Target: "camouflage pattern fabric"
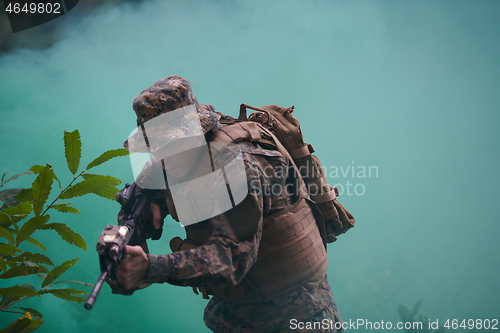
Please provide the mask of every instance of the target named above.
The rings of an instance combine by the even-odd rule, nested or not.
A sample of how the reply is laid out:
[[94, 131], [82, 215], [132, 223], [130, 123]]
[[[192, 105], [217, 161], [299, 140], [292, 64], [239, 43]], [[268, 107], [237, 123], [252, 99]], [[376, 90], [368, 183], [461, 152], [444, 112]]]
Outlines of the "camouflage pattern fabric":
[[342, 332], [342, 330], [330, 329], [307, 330], [293, 329], [292, 321], [307, 323], [320, 323], [324, 320], [335, 323], [343, 323], [333, 299], [331, 290], [326, 276], [317, 288], [310, 290], [300, 287], [279, 297], [266, 302], [245, 304], [228, 302], [212, 298], [205, 309], [204, 320], [206, 325], [214, 332], [233, 333], [284, 332]]
[[[220, 115], [217, 114], [213, 106], [209, 104], [199, 104], [193, 93], [189, 81], [177, 75], [173, 75], [159, 80], [151, 86], [140, 93], [133, 101], [133, 108], [137, 117], [138, 132], [123, 143], [125, 149], [136, 152], [148, 152], [147, 148], [143, 147], [143, 142], [141, 126], [154, 118], [172, 111], [195, 104], [196, 110], [203, 132], [206, 133], [211, 130], [217, 130], [220, 126], [219, 121]], [[165, 135], [170, 134], [165, 131]]]
[[[264, 149], [257, 144], [246, 142], [237, 143], [244, 161], [247, 174], [249, 195], [246, 207], [252, 207], [251, 211], [245, 210], [237, 206], [231, 211], [214, 217], [206, 221], [186, 226], [187, 240], [198, 247], [165, 255], [149, 255], [150, 267], [145, 282], [152, 283], [170, 283], [175, 285], [211, 288], [238, 284], [256, 261], [262, 230], [263, 218], [293, 204], [297, 198], [273, 192], [273, 186], [277, 184], [282, 185], [284, 181], [286, 166], [282, 155], [276, 151]], [[334, 321], [340, 320], [326, 276], [319, 286], [311, 290], [301, 286], [270, 301], [255, 303], [235, 303], [212, 297], [205, 310], [204, 320], [208, 328], [216, 332], [271, 332], [289, 329], [291, 318], [302, 322], [309, 318], [324, 318]], [[291, 178], [286, 182], [294, 183]]]
[[189, 81], [177, 75], [172, 75], [172, 76], [158, 80], [148, 88], [143, 90], [133, 101], [133, 108], [137, 116], [137, 125], [141, 124], [158, 116], [169, 111], [175, 110], [190, 105], [194, 104], [197, 102], [192, 90]]

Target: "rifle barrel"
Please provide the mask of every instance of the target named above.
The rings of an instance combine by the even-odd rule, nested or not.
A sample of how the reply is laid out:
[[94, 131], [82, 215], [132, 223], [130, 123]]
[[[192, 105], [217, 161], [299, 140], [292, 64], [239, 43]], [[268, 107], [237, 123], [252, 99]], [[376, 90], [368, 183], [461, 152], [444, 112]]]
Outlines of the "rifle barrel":
[[98, 280], [89, 296], [88, 295], [87, 301], [84, 305], [85, 309], [90, 310], [91, 310], [99, 292], [100, 291], [105, 280], [108, 276], [108, 271], [103, 271], [100, 275], [98, 279]]

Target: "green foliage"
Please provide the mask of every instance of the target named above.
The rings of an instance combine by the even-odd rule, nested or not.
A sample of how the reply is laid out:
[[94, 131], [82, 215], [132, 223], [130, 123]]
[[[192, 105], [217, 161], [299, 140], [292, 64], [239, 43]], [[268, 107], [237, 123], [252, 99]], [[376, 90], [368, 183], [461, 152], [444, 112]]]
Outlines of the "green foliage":
[[11, 261], [23, 262], [28, 261], [35, 263], [47, 264], [48, 265], [54, 266], [53, 261], [52, 263], [51, 259], [44, 255], [39, 253], [23, 252], [22, 254], [12, 258]]
[[16, 223], [22, 220], [27, 217], [32, 210], [32, 205], [28, 202], [24, 202], [15, 206], [6, 208], [0, 211], [0, 226], [4, 227], [8, 227], [11, 225], [16, 225]]
[[[15, 241], [15, 240], [12, 234], [8, 229], [1, 227], [0, 228], [0, 236], [1, 238], [5, 238], [8, 242], [9, 243], [14, 243]], [[3, 243], [1, 244], [0, 245], [0, 252], [3, 253], [1, 245], [8, 245]]]
[[[0, 253], [8, 255], [15, 255], [16, 252], [21, 252], [23, 251], [14, 246], [9, 244], [1, 243], [0, 244]], [[15, 241], [11, 234], [11, 236], [13, 241], [11, 242], [15, 242]]]
[[102, 154], [97, 158], [87, 165], [86, 169], [88, 170], [105, 162], [113, 158], [121, 156], [126, 156], [130, 153], [128, 151], [122, 148], [118, 149], [112, 150], [110, 150]]
[[44, 251], [47, 251], [47, 248], [41, 243], [35, 239], [31, 237], [28, 237], [26, 241], [27, 241], [32, 244], [38, 247]]
[[34, 263], [27, 261], [21, 263], [6, 261], [6, 264], [12, 267], [0, 275], [0, 279], [9, 279], [15, 277], [25, 276], [34, 274], [43, 273], [49, 274], [50, 272], [45, 266]]
[[69, 170], [72, 174], [76, 174], [78, 170], [79, 165], [81, 156], [81, 143], [79, 131], [75, 130], [76, 131], [70, 132], [64, 131], [65, 154]]
[[49, 230], [50, 229], [56, 231], [60, 235], [63, 240], [84, 250], [86, 250], [86, 244], [82, 237], [78, 234], [62, 223], [52, 223], [44, 225], [39, 229]]
[[35, 319], [32, 318], [32, 315], [28, 310], [25, 315], [19, 319], [13, 322], [7, 327], [2, 331], [4, 332], [8, 332], [25, 333], [33, 331], [39, 328], [43, 322], [43, 321]]
[[41, 291], [40, 294], [49, 293], [57, 297], [68, 301], [81, 303], [85, 301], [85, 298], [80, 296], [73, 296], [76, 295], [86, 295], [87, 293], [83, 291], [75, 289], [47, 289]]
[[[71, 283], [84, 286], [93, 286], [87, 283], [71, 280], [56, 280], [78, 262], [79, 258], [69, 260], [57, 266], [53, 262], [46, 254], [29, 252], [23, 249], [26, 243], [30, 243], [47, 252], [46, 246], [34, 238], [38, 230], [53, 230], [67, 243], [86, 250], [86, 244], [83, 238], [63, 222], [51, 222], [52, 216], [46, 213], [50, 209], [54, 212], [80, 214], [79, 210], [67, 202], [60, 201], [92, 193], [114, 201], [118, 189], [115, 187], [121, 183], [119, 179], [109, 176], [86, 173], [86, 169], [79, 172], [82, 145], [79, 132], [76, 130], [72, 132], [64, 132], [64, 151], [69, 172], [73, 175], [72, 181], [63, 188], [51, 165], [33, 165], [28, 172], [17, 174], [7, 178], [7, 173], [2, 174], [0, 186], [0, 280], [37, 274], [42, 279], [40, 289], [25, 283], [0, 289], [0, 311], [19, 314], [23, 316], [12, 323], [1, 332], [30, 332], [39, 328], [42, 323], [42, 313], [35, 309], [16, 306], [16, 304], [31, 297], [40, 297], [47, 294], [72, 302], [84, 302], [85, 291], [69, 288], [54, 288], [54, 284]], [[87, 169], [93, 168], [115, 157], [128, 155], [127, 151], [122, 148], [105, 152], [88, 164]], [[8, 182], [25, 175], [37, 175], [29, 189], [17, 188], [1, 189]], [[59, 186], [59, 193], [54, 194], [54, 180]]]
[[58, 277], [75, 264], [79, 259], [79, 258], [71, 260], [70, 260], [56, 267], [47, 275], [42, 283], [42, 287], [45, 287], [50, 284]]
[[100, 190], [118, 185], [122, 182], [114, 177], [109, 176], [93, 175], [93, 176], [73, 186], [66, 191], [60, 195], [60, 199], [67, 199], [75, 197], [80, 196]]
[[36, 216], [40, 215], [42, 211], [46, 201], [52, 189], [53, 177], [54, 173], [48, 164], [38, 175], [33, 183], [31, 188], [32, 192], [33, 210]]
[[71, 204], [67, 203], [64, 203], [62, 204], [56, 204], [51, 207], [50, 208], [54, 209], [60, 212], [66, 212], [73, 213], [79, 215], [80, 215], [80, 212], [75, 208], [69, 205]]
[[21, 286], [16, 285], [11, 287], [5, 288], [0, 288], [0, 292], [2, 295], [19, 296], [40, 296], [37, 292], [29, 288], [22, 286]]
[[403, 305], [398, 305], [398, 311], [402, 322], [407, 323], [413, 323], [418, 322], [422, 323], [422, 329], [409, 328], [405, 328], [404, 331], [410, 333], [416, 332], [431, 333], [443, 333], [445, 330], [444, 326], [434, 331], [427, 327], [427, 323], [429, 322], [429, 318], [425, 316], [421, 315], [417, 318], [416, 316], [422, 304], [421, 300], [414, 305], [412, 310]]
[[17, 234], [16, 241], [16, 245], [18, 245], [27, 239], [35, 230], [39, 229], [50, 219], [50, 215], [45, 215], [43, 216], [35, 216], [29, 220], [25, 223], [23, 225], [20, 229]]

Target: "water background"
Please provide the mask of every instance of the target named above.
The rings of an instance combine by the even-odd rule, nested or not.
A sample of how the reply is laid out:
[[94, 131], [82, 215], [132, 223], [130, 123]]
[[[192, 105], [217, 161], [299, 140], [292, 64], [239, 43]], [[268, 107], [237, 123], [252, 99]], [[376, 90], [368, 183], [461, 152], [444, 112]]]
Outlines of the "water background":
[[[21, 173], [32, 165], [50, 163], [64, 184], [72, 180], [64, 161], [63, 130], [80, 130], [83, 144], [82, 166], [106, 150], [119, 148], [136, 123], [131, 104], [135, 96], [158, 79], [174, 74], [188, 78], [200, 103], [212, 103], [218, 111], [237, 116], [239, 104], [295, 106], [307, 142], [312, 143], [329, 174], [330, 184], [345, 188], [340, 200], [357, 218], [357, 226], [329, 247], [329, 279], [343, 319], [398, 322], [398, 304], [411, 306], [421, 299], [423, 303], [420, 313], [443, 324], [446, 319], [500, 319], [500, 222], [498, 218], [500, 94], [500, 3], [496, 1], [277, 1], [178, 1], [168, 0], [104, 7], [66, 27], [65, 38], [46, 50], [19, 50], [0, 56], [0, 172]], [[201, 316], [206, 302], [187, 289], [164, 284], [152, 286], [129, 297], [113, 295], [105, 286], [92, 312], [84, 309], [82, 304], [68, 303], [49, 295], [24, 305], [36, 307], [46, 315], [40, 332], [206, 332]], [[115, 223], [118, 204], [94, 195], [71, 200], [83, 215], [53, 214], [55, 222], [65, 222], [84, 237], [89, 249], [85, 252], [62, 242], [54, 232], [39, 231], [34, 235], [49, 247], [49, 254], [57, 265], [76, 256], [83, 259], [63, 277], [95, 284], [99, 271], [94, 245], [104, 225]], [[94, 170], [131, 182], [133, 177], [126, 157], [122, 157]], [[168, 217], [162, 241], [151, 242], [151, 253], [168, 254], [168, 240], [184, 232]], [[29, 186], [35, 177], [27, 176], [8, 184], [17, 187]], [[1, 313], [0, 322], [2, 328], [17, 317]], [[11, 281], [0, 281], [0, 287], [11, 285]], [[40, 285], [35, 276], [30, 282]]]

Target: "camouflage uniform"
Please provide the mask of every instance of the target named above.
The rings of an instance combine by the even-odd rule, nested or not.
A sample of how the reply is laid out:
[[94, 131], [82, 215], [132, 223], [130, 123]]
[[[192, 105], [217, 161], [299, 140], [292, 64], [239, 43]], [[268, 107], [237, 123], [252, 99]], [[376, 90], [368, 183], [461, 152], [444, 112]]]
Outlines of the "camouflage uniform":
[[[276, 193], [272, 190], [276, 184], [283, 185], [285, 181], [293, 187], [294, 183], [293, 174], [287, 177], [285, 160], [278, 151], [261, 148], [257, 143], [241, 142], [231, 147], [239, 151], [244, 162], [248, 183], [248, 195], [244, 202], [225, 213], [216, 216], [202, 222], [186, 226], [187, 241], [197, 247], [164, 255], [148, 255], [150, 265], [144, 281], [148, 283], [167, 283], [183, 286], [206, 287], [210, 294], [211, 289], [237, 285], [245, 276], [256, 261], [264, 226], [263, 221], [266, 216], [291, 206], [297, 199], [295, 191]], [[341, 322], [326, 276], [313, 290], [301, 286], [265, 302], [232, 302], [216, 297], [212, 297], [205, 309], [204, 320], [207, 327], [216, 332], [301, 332], [290, 328], [290, 320], [295, 319], [300, 322], [320, 322], [325, 319], [334, 322]], [[340, 330], [318, 329], [317, 332], [340, 332]], [[168, 196], [168, 189], [158, 194]], [[214, 131], [218, 128], [217, 124], [209, 128]], [[166, 214], [166, 205], [159, 205]], [[219, 159], [213, 158], [216, 164]]]

